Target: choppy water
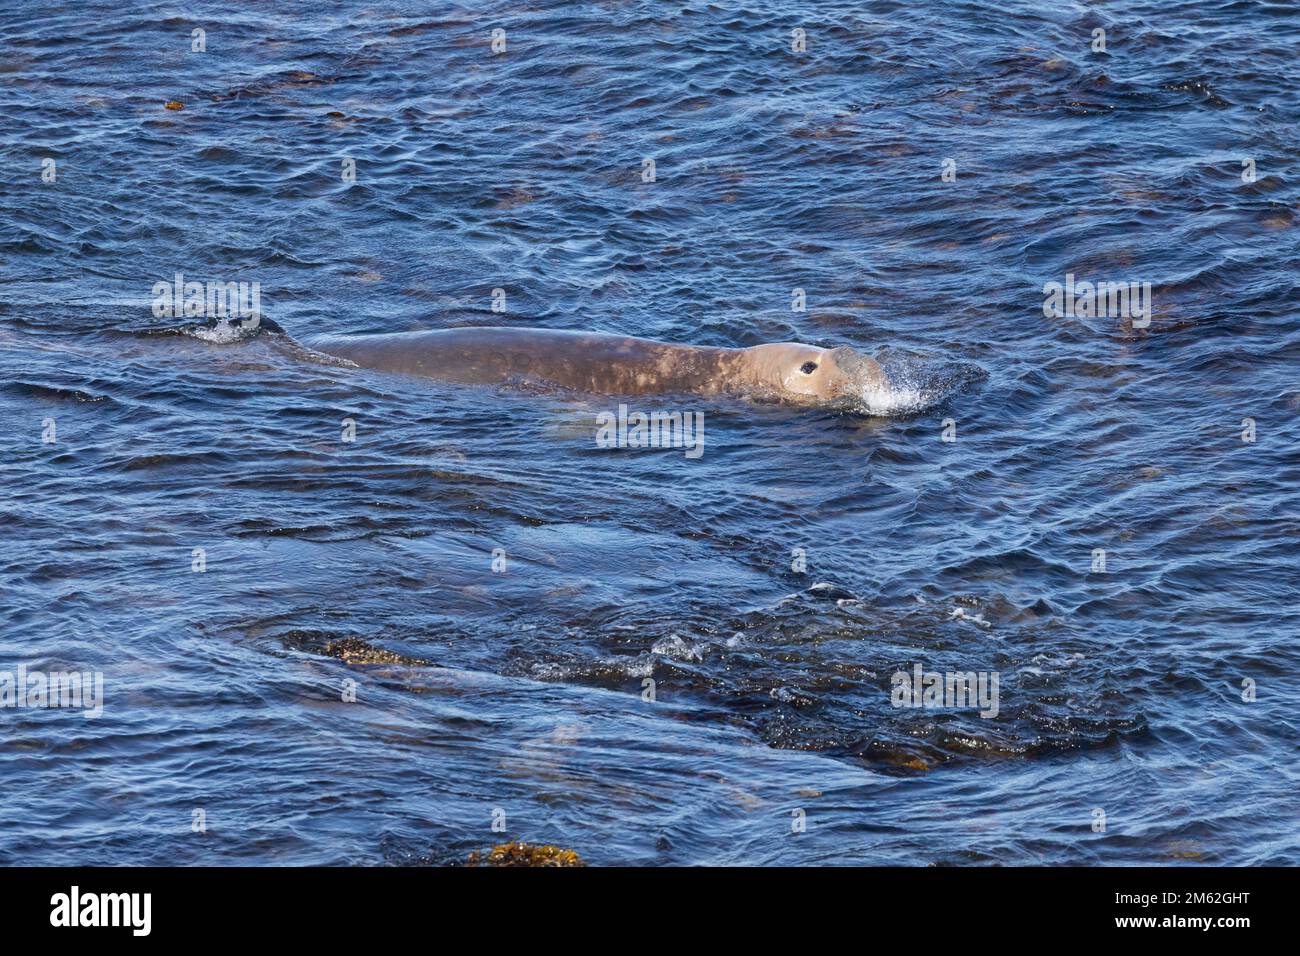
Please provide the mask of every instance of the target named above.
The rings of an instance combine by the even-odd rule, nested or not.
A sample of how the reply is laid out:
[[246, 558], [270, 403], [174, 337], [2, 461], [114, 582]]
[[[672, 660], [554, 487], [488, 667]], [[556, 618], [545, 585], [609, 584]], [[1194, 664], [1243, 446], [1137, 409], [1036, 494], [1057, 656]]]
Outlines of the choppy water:
[[[107, 863], [439, 863], [510, 837], [571, 846], [592, 863], [1297, 863], [1298, 488], [1300, 14], [1291, 5], [1241, 2], [758, 3], [310, 4], [18, 4], [0, 7], [0, 350], [2, 668], [102, 670], [105, 711], [2, 709], [0, 862]], [[592, 433], [606, 399], [460, 388], [309, 362], [273, 334], [208, 341], [151, 314], [151, 286], [174, 276], [261, 282], [262, 309], [295, 337], [514, 322], [731, 346], [786, 340], [857, 347], [928, 367], [977, 366], [988, 376], [912, 413], [869, 418], [725, 401], [706, 405], [706, 451], [597, 449]], [[1044, 317], [1043, 284], [1067, 275], [1154, 284], [1150, 326], [1117, 317]], [[925, 669], [998, 672], [1000, 713], [891, 707], [891, 673]], [[792, 28], [807, 29], [807, 53], [790, 52]], [[206, 53], [190, 52], [192, 28], [206, 29]]]

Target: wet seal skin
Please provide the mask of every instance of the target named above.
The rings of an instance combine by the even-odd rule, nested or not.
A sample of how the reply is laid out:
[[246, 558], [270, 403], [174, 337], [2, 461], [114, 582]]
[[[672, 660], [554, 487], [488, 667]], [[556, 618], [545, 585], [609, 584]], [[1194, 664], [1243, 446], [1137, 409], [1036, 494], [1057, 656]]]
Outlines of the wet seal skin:
[[464, 384], [498, 384], [530, 382], [604, 395], [723, 394], [817, 406], [851, 406], [865, 395], [888, 387], [887, 379], [878, 362], [848, 347], [827, 349], [795, 343], [764, 344], [748, 348], [721, 348], [665, 343], [642, 338], [594, 333], [495, 327], [472, 327], [447, 330], [352, 336], [322, 336], [306, 341], [312, 349], [352, 361], [358, 366]]

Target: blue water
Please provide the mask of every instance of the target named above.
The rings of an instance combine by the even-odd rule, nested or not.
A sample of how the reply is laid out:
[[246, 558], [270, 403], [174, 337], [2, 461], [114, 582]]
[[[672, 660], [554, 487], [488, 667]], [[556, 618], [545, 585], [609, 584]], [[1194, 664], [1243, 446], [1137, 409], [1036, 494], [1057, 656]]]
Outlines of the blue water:
[[[0, 863], [445, 863], [507, 839], [560, 844], [595, 864], [1244, 864], [1300, 862], [1298, 739], [1300, 299], [1300, 14], [1293, 5], [1237, 2], [963, 2], [378, 4], [0, 3], [0, 529], [0, 669], [101, 671], [104, 710], [0, 708]], [[985, 377], [917, 410], [877, 418], [689, 397], [670, 407], [706, 412], [706, 452], [596, 448], [595, 418], [611, 400], [531, 390], [457, 387], [310, 361], [290, 341], [315, 335], [507, 324], [614, 332], [722, 347], [790, 340], [859, 349], [932, 368], [977, 366]], [[181, 272], [187, 279], [260, 282], [262, 311], [289, 333], [221, 336], [152, 313], [152, 286]], [[892, 673], [990, 670], [1000, 675], [1000, 712], [891, 706]], [[1043, 315], [1044, 283], [1078, 279], [1151, 282], [1152, 318]]]

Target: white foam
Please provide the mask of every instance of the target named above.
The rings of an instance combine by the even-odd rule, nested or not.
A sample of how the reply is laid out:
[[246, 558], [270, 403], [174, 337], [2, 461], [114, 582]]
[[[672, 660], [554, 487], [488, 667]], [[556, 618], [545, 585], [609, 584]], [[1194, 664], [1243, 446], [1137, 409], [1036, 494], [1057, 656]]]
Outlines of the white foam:
[[906, 387], [896, 388], [889, 386], [879, 386], [864, 390], [857, 398], [860, 410], [870, 415], [883, 416], [922, 409], [928, 402], [926, 396], [920, 389]]
[[187, 334], [204, 341], [216, 344], [228, 344], [239, 341], [245, 338], [245, 331], [241, 326], [233, 324], [223, 318], [211, 327], [196, 328], [188, 331]]
[[981, 613], [967, 614], [962, 608], [959, 607], [952, 609], [950, 617], [971, 622], [985, 628], [992, 627], [991, 623], [984, 619]]
[[651, 653], [672, 659], [682, 661], [703, 662], [706, 648], [703, 643], [687, 641], [675, 633], [666, 638], [656, 641], [651, 648]]

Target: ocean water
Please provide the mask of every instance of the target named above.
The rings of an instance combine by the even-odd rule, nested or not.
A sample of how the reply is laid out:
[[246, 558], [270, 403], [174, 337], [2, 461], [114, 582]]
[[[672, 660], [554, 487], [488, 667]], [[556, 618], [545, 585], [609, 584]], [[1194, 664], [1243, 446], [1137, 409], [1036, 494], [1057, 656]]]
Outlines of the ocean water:
[[[1297, 682], [1300, 624], [1300, 295], [1300, 14], [1292, 4], [1232, 2], [499, 3], [26, 3], [0, 2], [0, 673], [82, 671], [102, 675], [101, 709], [0, 707], [0, 863], [111, 864], [440, 864], [510, 838], [563, 845], [593, 864], [1294, 864], [1300, 861]], [[595, 330], [722, 347], [781, 341], [853, 346], [888, 360], [907, 399], [875, 416], [686, 397], [650, 405], [706, 415], [705, 451], [596, 447], [596, 419], [620, 400], [531, 389], [455, 387], [314, 361], [293, 343], [313, 335], [443, 328], [478, 323]], [[259, 283], [261, 311], [288, 333], [212, 333], [199, 320], [155, 315], [154, 285], [184, 279]], [[896, 707], [894, 674], [996, 673], [997, 715], [966, 707]], [[1150, 315], [1044, 314], [1044, 285], [1082, 280], [1150, 283]]]

